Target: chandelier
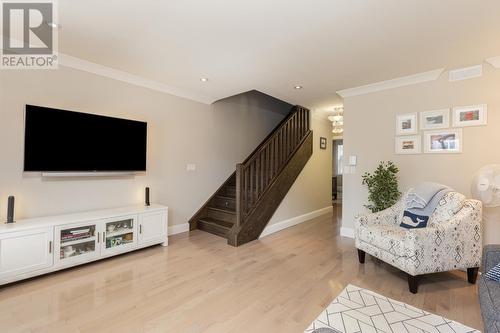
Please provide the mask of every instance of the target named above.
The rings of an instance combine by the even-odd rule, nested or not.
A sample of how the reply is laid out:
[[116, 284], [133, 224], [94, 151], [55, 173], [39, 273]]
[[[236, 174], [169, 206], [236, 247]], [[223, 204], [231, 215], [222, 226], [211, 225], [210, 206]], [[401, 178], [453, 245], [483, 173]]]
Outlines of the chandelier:
[[336, 135], [342, 134], [343, 132], [343, 113], [344, 109], [343, 106], [335, 107], [334, 114], [328, 117], [328, 120], [332, 122], [332, 133]]

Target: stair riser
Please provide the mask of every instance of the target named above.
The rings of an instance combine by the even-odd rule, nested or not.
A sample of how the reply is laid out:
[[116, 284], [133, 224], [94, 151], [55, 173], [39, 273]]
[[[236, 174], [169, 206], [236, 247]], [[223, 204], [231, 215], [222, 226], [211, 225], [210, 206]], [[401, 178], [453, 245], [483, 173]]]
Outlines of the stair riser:
[[222, 208], [233, 210], [237, 209], [236, 208], [236, 200], [233, 198], [218, 198], [216, 197], [213, 201], [213, 205], [217, 207]]
[[223, 195], [224, 194], [229, 197], [235, 197], [236, 195], [236, 187], [234, 186], [229, 186], [225, 187], [224, 191]]
[[201, 221], [199, 221], [198, 224], [198, 229], [217, 235], [222, 237], [227, 238], [227, 234], [228, 230], [218, 226], [211, 224], [207, 224]]
[[228, 222], [232, 223], [236, 223], [236, 214], [225, 213], [225, 212], [207, 209], [207, 216], [212, 218]]

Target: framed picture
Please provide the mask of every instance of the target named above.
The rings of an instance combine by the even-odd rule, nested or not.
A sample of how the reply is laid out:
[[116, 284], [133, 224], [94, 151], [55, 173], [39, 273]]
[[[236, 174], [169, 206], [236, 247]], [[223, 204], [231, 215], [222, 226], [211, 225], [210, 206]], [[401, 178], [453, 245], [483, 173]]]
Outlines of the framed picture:
[[320, 149], [326, 149], [327, 147], [327, 139], [324, 137], [320, 137]]
[[462, 153], [462, 129], [445, 129], [447, 130], [428, 131], [424, 132], [425, 153]]
[[481, 105], [470, 106], [460, 107], [453, 107], [453, 126], [455, 127], [476, 126], [487, 125], [487, 107], [486, 103]]
[[449, 117], [450, 109], [442, 109], [440, 110], [425, 111], [420, 113], [420, 123], [421, 129], [425, 130], [436, 129], [449, 128]]
[[409, 114], [405, 114], [397, 115], [396, 118], [396, 132], [398, 135], [415, 134], [417, 133], [417, 113], [411, 113]]
[[421, 138], [420, 134], [415, 136], [406, 136], [396, 137], [395, 142], [395, 153], [398, 154], [420, 154], [421, 152]]

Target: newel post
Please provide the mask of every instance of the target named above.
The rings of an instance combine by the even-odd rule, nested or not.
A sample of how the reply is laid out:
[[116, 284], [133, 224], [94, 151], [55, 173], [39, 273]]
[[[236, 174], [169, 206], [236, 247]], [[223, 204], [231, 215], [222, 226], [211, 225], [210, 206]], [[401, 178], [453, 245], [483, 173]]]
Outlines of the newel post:
[[242, 222], [242, 218], [244, 205], [243, 199], [244, 201], [244, 165], [240, 163], [236, 165], [236, 223], [237, 227], [241, 226]]

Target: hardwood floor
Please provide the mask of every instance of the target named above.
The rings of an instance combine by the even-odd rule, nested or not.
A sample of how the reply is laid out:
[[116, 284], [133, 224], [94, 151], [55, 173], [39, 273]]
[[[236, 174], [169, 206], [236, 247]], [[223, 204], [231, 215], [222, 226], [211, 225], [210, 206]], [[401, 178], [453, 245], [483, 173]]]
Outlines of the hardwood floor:
[[417, 296], [409, 293], [405, 274], [367, 255], [365, 265], [359, 265], [353, 240], [339, 237], [339, 212], [338, 208], [333, 217], [323, 216], [237, 248], [227, 245], [225, 239], [200, 231], [196, 231], [171, 237], [167, 249], [159, 246], [23, 282], [6, 286], [0, 289], [0, 333], [37, 332], [121, 332], [183, 332], [191, 333], [202, 332], [302, 332], [348, 283], [371, 289], [376, 292], [458, 321], [475, 328], [482, 329], [476, 287], [468, 284], [465, 272], [437, 274], [423, 278]]

